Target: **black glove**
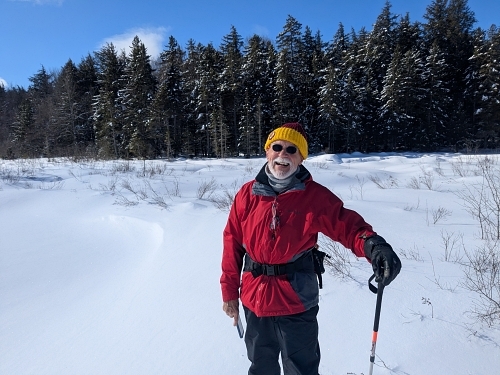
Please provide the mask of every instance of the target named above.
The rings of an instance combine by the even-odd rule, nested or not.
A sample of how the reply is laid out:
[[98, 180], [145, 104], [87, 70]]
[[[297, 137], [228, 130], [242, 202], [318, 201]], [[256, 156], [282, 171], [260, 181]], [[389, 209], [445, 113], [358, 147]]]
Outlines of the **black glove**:
[[389, 285], [396, 277], [399, 273], [401, 268], [401, 261], [390, 245], [380, 236], [375, 235], [371, 237], [368, 237], [365, 241], [364, 248], [365, 256], [371, 260], [372, 266], [375, 276], [375, 280], [377, 283], [381, 283], [385, 286]]

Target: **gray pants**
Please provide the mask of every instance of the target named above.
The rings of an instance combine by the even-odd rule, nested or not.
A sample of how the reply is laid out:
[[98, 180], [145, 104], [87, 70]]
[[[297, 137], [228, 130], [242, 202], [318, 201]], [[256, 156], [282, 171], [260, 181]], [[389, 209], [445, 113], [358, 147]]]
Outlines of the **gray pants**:
[[281, 353], [284, 375], [318, 375], [318, 370], [320, 359], [320, 351], [318, 339], [318, 328], [317, 315], [319, 307], [315, 306], [302, 313], [283, 316], [258, 318], [249, 308], [244, 307], [247, 324], [245, 339], [247, 354], [251, 364], [248, 375], [280, 375], [279, 354]]

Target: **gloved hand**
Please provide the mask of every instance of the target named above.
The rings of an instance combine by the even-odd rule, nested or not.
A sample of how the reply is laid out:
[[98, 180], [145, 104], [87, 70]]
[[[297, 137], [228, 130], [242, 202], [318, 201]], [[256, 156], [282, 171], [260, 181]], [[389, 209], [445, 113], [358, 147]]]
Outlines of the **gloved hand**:
[[371, 260], [372, 266], [375, 276], [375, 280], [377, 283], [381, 283], [385, 286], [389, 285], [396, 277], [399, 273], [401, 268], [401, 261], [390, 245], [380, 236], [375, 235], [371, 237], [368, 237], [365, 241], [364, 248], [365, 256]]

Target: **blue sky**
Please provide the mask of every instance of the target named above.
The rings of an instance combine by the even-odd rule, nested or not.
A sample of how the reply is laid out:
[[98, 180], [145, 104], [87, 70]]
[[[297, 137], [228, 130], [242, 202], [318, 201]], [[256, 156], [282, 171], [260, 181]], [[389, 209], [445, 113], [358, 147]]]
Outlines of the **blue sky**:
[[[203, 44], [211, 42], [218, 48], [223, 36], [229, 33], [231, 25], [235, 26], [238, 32], [244, 39], [255, 34], [265, 36], [274, 41], [276, 36], [282, 29], [288, 15], [294, 16], [304, 27], [309, 26], [313, 32], [320, 31], [325, 41], [331, 40], [341, 21], [347, 31], [352, 27], [357, 31], [363, 26], [369, 31], [384, 6], [386, 0], [310, 0], [306, 1], [288, 0], [148, 0], [142, 1], [120, 0], [0, 0], [0, 83], [6, 86], [30, 86], [29, 77], [33, 75], [43, 66], [49, 71], [60, 69], [70, 58], [77, 64], [88, 54], [100, 49], [106, 42], [112, 42], [119, 48], [127, 48], [136, 34], [145, 44], [150, 55], [155, 56], [162, 50], [172, 34], [183, 47], [190, 38]], [[469, 0], [468, 4], [478, 20], [477, 26], [487, 28], [492, 24], [500, 25], [500, 0]], [[399, 15], [409, 12], [411, 20], [421, 20], [431, 0], [391, 0], [392, 12]]]

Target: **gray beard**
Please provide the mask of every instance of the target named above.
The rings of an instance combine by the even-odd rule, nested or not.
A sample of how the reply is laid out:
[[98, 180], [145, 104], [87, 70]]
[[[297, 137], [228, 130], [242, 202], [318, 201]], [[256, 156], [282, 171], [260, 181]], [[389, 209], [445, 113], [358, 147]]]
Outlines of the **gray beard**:
[[298, 166], [295, 171], [290, 172], [286, 173], [286, 177], [277, 177], [269, 167], [269, 164], [267, 164], [265, 170], [268, 177], [269, 183], [275, 192], [280, 193], [292, 187], [295, 183], [295, 175], [299, 169]]
[[295, 170], [291, 170], [285, 173], [278, 172], [273, 169], [275, 168], [270, 168], [269, 165], [270, 165], [268, 161], [268, 163], [266, 169], [270, 172], [275, 179], [282, 180], [286, 179], [295, 174], [299, 168], [297, 167]]

